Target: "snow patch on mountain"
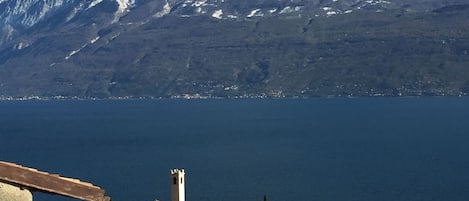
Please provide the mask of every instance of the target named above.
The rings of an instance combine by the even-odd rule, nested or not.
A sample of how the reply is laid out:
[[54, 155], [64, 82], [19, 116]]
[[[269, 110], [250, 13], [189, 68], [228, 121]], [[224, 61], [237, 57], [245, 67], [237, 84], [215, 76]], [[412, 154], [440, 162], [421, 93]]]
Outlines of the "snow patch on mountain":
[[294, 11], [290, 6], [287, 6], [283, 8], [280, 12], [280, 14], [290, 13]]
[[15, 49], [20, 50], [21, 50], [30, 46], [32, 44], [24, 42], [21, 41], [19, 42], [15, 45]]
[[30, 27], [34, 25], [39, 21], [44, 19], [49, 13], [49, 12], [54, 11], [59, 9], [65, 5], [73, 2], [74, 0], [19, 0], [13, 1], [4, 0], [0, 2], [0, 7], [4, 7], [0, 16], [1, 22], [10, 24], [14, 26]]
[[391, 4], [391, 3], [390, 1], [380, 0], [368, 0], [365, 2], [371, 5], [386, 4]]
[[91, 44], [93, 44], [97, 42], [100, 38], [100, 36], [95, 36], [97, 37], [93, 38], [87, 43], [83, 45], [79, 48], [75, 50], [73, 50], [63, 59], [67, 60], [70, 59], [70, 58], [78, 53], [85, 48]]
[[279, 13], [280, 14], [286, 14], [295, 12], [299, 12], [305, 7], [301, 6], [293, 6], [295, 7], [289, 6], [287, 6], [283, 8]]
[[342, 13], [338, 10], [336, 10], [330, 7], [323, 7], [323, 9], [322, 7], [323, 11], [325, 11], [327, 16], [330, 16]]
[[91, 38], [90, 44], [94, 44], [96, 42], [100, 39], [100, 36], [98, 36], [96, 37], [92, 39]]
[[223, 12], [220, 8], [219, 10], [214, 11], [212, 15], [213, 18], [222, 19]]
[[116, 11], [114, 19], [112, 23], [118, 22], [120, 18], [128, 12], [130, 8], [137, 6], [135, 0], [116, 0], [116, 1], [118, 4], [118, 10]]
[[260, 9], [255, 9], [253, 10], [245, 17], [249, 18], [257, 16], [263, 16], [263, 15], [260, 11], [262, 10]]
[[78, 53], [84, 48], [89, 44], [87, 44], [83, 46], [76, 50], [71, 51], [64, 59], [67, 60], [69, 59], [74, 55]]
[[136, 4], [135, 5], [135, 0], [116, 0], [117, 4], [118, 2], [119, 7], [118, 12], [124, 12], [128, 11], [128, 9], [135, 6]]
[[160, 11], [155, 14], [154, 17], [159, 18], [164, 16], [170, 13], [171, 11], [171, 7], [168, 1], [166, 0], [166, 2], [164, 6], [163, 5], [163, 10]]
[[73, 8], [73, 9], [67, 17], [66, 20], [67, 22], [74, 18], [79, 11], [83, 10], [84, 6], [84, 3], [81, 2], [79, 5], [79, 6]]
[[206, 5], [207, 0], [195, 0], [197, 1], [193, 2], [192, 6], [196, 7], [200, 7]]
[[96, 0], [92, 1], [86, 9], [87, 10], [101, 3], [102, 2], [104, 1], [102, 0]]
[[238, 19], [239, 17], [235, 15], [227, 15], [227, 19]]

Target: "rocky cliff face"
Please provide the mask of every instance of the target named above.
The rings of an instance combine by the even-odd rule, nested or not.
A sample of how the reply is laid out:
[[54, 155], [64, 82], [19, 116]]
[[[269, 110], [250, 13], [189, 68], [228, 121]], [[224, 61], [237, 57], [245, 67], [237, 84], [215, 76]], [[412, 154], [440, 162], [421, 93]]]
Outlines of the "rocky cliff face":
[[29, 190], [20, 188], [20, 187], [5, 183], [0, 181], [0, 197], [5, 200], [14, 201], [32, 201], [32, 194]]

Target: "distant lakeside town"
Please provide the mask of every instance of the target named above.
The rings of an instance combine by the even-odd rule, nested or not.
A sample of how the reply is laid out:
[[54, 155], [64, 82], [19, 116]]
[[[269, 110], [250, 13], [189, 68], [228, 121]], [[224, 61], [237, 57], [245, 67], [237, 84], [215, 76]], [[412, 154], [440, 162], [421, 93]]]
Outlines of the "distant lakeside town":
[[28, 101], [39, 100], [43, 101], [52, 100], [150, 100], [173, 99], [189, 100], [192, 99], [303, 99], [326, 98], [356, 98], [379, 97], [445, 97], [465, 97], [469, 95], [466, 93], [459, 93], [458, 95], [441, 93], [442, 94], [430, 94], [432, 95], [424, 94], [386, 94], [377, 93], [373, 94], [370, 94], [366, 96], [343, 95], [313, 96], [286, 96], [284, 95], [274, 96], [266, 94], [248, 94], [237, 96], [228, 96], [224, 97], [220, 96], [209, 96], [198, 94], [187, 94], [175, 95], [168, 97], [164, 97], [144, 96], [140, 97], [128, 96], [122, 96], [98, 97], [90, 97], [68, 96], [53, 96], [49, 97], [45, 96], [36, 96], [36, 95], [16, 97], [10, 96], [0, 96], [0, 101]]

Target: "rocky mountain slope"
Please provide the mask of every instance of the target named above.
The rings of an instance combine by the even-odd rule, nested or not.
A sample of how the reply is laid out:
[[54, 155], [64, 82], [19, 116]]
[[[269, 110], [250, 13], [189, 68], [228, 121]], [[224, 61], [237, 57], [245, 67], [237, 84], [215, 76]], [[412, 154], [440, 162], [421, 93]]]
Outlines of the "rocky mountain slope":
[[57, 23], [58, 17], [60, 22], [64, 23], [79, 19], [90, 20], [103, 12], [112, 12], [108, 19], [104, 19], [109, 23], [120, 22], [120, 18], [132, 13], [133, 17], [140, 14], [139, 18], [129, 20], [142, 23], [152, 17], [161, 17], [167, 14], [182, 17], [188, 17], [206, 15], [221, 19], [239, 19], [279, 15], [292, 16], [320, 16], [346, 13], [363, 9], [377, 11], [402, 8], [411, 11], [427, 11], [446, 6], [467, 3], [463, 0], [421, 0], [415, 1], [393, 0], [278, 0], [157, 0], [37, 0], [1, 0], [0, 5], [0, 26], [2, 30], [2, 43], [18, 34], [22, 33], [37, 24], [42, 22], [53, 21], [52, 24]]
[[402, 0], [187, 0], [0, 0], [0, 96], [5, 97], [40, 96], [45, 97], [172, 97], [193, 96], [222, 97], [269, 96], [273, 97], [294, 96], [306, 97], [321, 96], [430, 95], [463, 95], [469, 92], [468, 59], [467, 52], [469, 31], [465, 20], [469, 10], [461, 0], [422, 0], [410, 2]]

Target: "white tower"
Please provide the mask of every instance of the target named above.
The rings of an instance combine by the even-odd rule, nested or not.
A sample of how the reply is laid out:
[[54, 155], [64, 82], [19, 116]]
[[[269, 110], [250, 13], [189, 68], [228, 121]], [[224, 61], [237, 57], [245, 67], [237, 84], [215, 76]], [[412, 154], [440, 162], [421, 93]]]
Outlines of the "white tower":
[[185, 179], [184, 175], [185, 175], [184, 169], [173, 169], [170, 171], [171, 181], [171, 201], [185, 201]]

